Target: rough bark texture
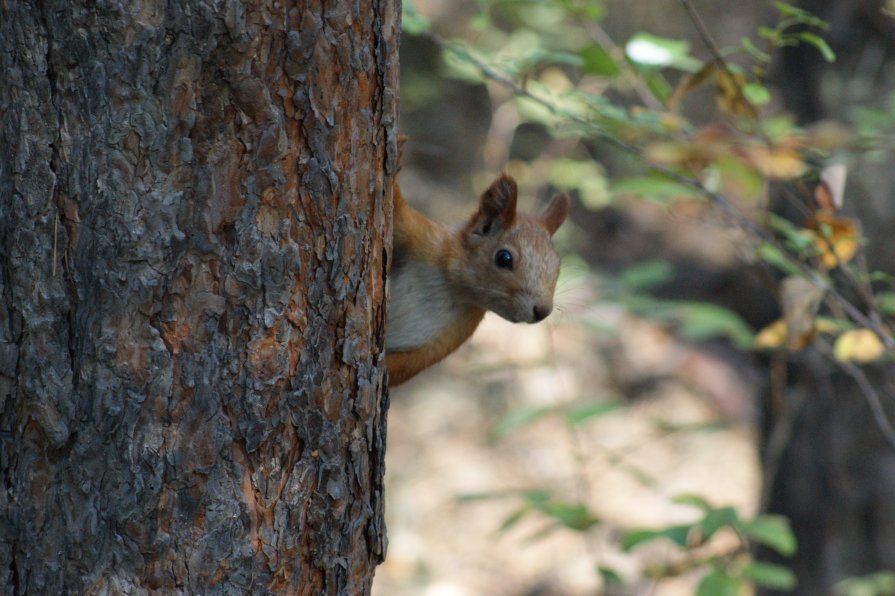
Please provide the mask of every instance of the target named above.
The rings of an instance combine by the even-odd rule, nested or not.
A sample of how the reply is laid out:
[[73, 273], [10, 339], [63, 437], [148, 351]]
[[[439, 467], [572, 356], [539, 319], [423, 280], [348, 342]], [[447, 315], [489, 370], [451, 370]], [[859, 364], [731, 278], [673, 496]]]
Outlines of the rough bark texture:
[[[779, 559], [768, 553], [766, 557], [790, 566], [798, 576], [798, 588], [786, 594], [817, 596], [833, 594], [835, 584], [846, 578], [895, 568], [895, 452], [884, 438], [865, 395], [851, 376], [821, 355], [808, 351], [785, 365], [778, 363], [770, 368], [771, 387], [766, 397], [766, 426], [763, 445], [767, 484], [764, 489], [768, 511], [789, 516], [800, 548], [793, 558]], [[860, 85], [882, 99], [891, 93], [892, 79], [882, 76], [892, 68], [891, 55], [878, 65], [880, 78], [862, 64], [872, 54], [884, 59], [881, 49], [895, 43], [895, 30], [892, 19], [882, 18], [883, 0], [801, 0], [798, 4], [831, 23], [824, 35], [838, 56], [836, 62], [830, 65], [808, 44], [784, 49], [778, 69], [786, 107], [805, 125], [826, 118], [845, 122], [856, 98], [870, 105], [870, 96], [837, 92]], [[895, 246], [891, 240], [895, 214], [892, 187], [892, 164], [864, 160], [850, 166], [844, 204], [845, 213], [858, 219], [869, 241], [865, 251], [871, 269], [895, 274]], [[890, 363], [862, 367], [870, 384], [876, 389], [888, 420], [895, 422], [895, 367]], [[795, 213], [791, 197], [779, 198], [780, 212], [799, 223], [814, 205]], [[760, 594], [781, 593], [763, 589]]]
[[[778, 391], [771, 391], [770, 399], [776, 406], [772, 426], [765, 440], [765, 461], [772, 460], [775, 473], [768, 487], [768, 510], [788, 516], [797, 535], [798, 551], [793, 558], [781, 558], [765, 552], [765, 558], [789, 566], [798, 576], [798, 587], [788, 594], [815, 596], [834, 594], [834, 584], [847, 578], [895, 568], [895, 453], [882, 435], [866, 401], [853, 380], [816, 353], [782, 371], [778, 365], [776, 374], [787, 375]], [[890, 420], [895, 412], [890, 400], [895, 393], [895, 376], [890, 365], [867, 368], [868, 378], [882, 396]], [[761, 594], [784, 594], [765, 589]]]
[[281, 2], [49, 0], [40, 4], [0, 0], [0, 462], [0, 593], [11, 594], [186, 592], [208, 593], [281, 592], [358, 594], [369, 590], [374, 568], [385, 552], [381, 486], [387, 400], [383, 382], [384, 280], [390, 232], [392, 178], [395, 171], [396, 82], [399, 5], [385, 0]]

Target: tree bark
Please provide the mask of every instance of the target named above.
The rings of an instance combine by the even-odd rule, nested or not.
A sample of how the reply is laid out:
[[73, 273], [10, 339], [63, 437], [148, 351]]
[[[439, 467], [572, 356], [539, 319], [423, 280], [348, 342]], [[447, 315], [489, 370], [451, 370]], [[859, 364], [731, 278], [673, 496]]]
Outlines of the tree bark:
[[[798, 541], [798, 552], [788, 559], [763, 551], [763, 558], [788, 566], [797, 574], [798, 584], [794, 591], [760, 590], [761, 594], [788, 594], [811, 596], [833, 594], [835, 584], [845, 579], [895, 568], [895, 454], [880, 430], [865, 397], [854, 381], [818, 354], [810, 352], [801, 362], [786, 367], [774, 366], [771, 373], [782, 377], [767, 398], [774, 405], [772, 423], [763, 442], [768, 484], [765, 488], [768, 511], [788, 516]], [[878, 391], [890, 421], [894, 410], [890, 400], [895, 391], [895, 377], [890, 364], [864, 367], [869, 381]]]
[[386, 0], [143, 2], [48, 0], [40, 4], [0, 0], [0, 393], [1, 470], [0, 591], [11, 594], [190, 592], [365, 594], [385, 549], [382, 484], [387, 394], [384, 382], [385, 279], [390, 242], [392, 182], [396, 167], [395, 137], [399, 5]]
[[[895, 452], [885, 438], [867, 395], [851, 375], [815, 351], [806, 350], [785, 362], [775, 361], [769, 368], [770, 387], [765, 397], [765, 427], [761, 444], [765, 466], [764, 504], [769, 512], [788, 516], [798, 542], [798, 552], [788, 559], [764, 552], [764, 558], [789, 566], [797, 574], [798, 584], [790, 595], [821, 596], [834, 593], [837, 581], [895, 568]], [[884, 3], [880, 0], [802, 0], [796, 4], [830, 23], [830, 30], [824, 33], [838, 59], [829, 65], [809, 44], [784, 48], [778, 68], [785, 106], [805, 125], [827, 118], [843, 121], [854, 106], [855, 97], [825, 91], [863, 84], [872, 87], [879, 102], [892, 91], [885, 80], [874, 80], [871, 70], [856, 74], [857, 66], [872, 49], [895, 42], [895, 30], [888, 19], [879, 19]], [[862, 232], [869, 239], [864, 249], [870, 270], [895, 273], [895, 253], [892, 249], [893, 194], [891, 180], [892, 160], [874, 164], [872, 160], [859, 160], [850, 166], [843, 212], [860, 220]], [[895, 422], [895, 368], [889, 363], [862, 366], [867, 381], [878, 394], [884, 417]], [[788, 197], [778, 199], [778, 212], [798, 222], [815, 206], [800, 207]], [[892, 67], [890, 58], [880, 72]], [[764, 589], [759, 594], [782, 593]]]

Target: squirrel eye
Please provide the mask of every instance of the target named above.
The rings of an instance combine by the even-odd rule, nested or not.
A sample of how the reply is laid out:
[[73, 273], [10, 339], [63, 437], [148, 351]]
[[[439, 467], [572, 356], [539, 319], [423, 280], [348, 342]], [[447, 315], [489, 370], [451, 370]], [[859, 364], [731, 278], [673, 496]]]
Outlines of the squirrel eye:
[[495, 255], [494, 262], [497, 267], [505, 269], [512, 270], [513, 266], [513, 257], [509, 250], [504, 249], [500, 249]]

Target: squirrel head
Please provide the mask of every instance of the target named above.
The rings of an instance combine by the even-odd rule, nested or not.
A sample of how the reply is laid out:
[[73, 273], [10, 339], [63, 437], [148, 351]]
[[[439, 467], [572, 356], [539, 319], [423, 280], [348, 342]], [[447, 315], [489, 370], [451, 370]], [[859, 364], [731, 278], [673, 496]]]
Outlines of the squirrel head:
[[478, 209], [461, 230], [462, 255], [455, 255], [456, 261], [450, 268], [456, 281], [472, 296], [476, 298], [477, 305], [492, 311], [512, 322], [539, 322], [548, 316], [553, 308], [553, 296], [561, 262], [551, 242], [551, 237], [568, 216], [570, 200], [565, 194], [554, 196], [541, 214], [533, 215], [517, 212], [517, 185], [514, 179], [502, 174], [481, 196]]

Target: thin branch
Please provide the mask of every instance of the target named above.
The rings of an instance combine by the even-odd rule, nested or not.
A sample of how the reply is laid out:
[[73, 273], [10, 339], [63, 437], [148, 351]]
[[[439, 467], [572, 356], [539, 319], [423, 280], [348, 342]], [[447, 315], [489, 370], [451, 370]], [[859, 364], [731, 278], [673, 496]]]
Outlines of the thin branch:
[[729, 64], [723, 56], [719, 48], [701, 17], [699, 13], [692, 4], [690, 0], [679, 0], [697, 31], [704, 44], [711, 54], [714, 62], [718, 69], [727, 74], [730, 82], [732, 83], [736, 93], [736, 100], [751, 107], [752, 105], [745, 96], [742, 86], [736, 77], [732, 76], [732, 71]]
[[585, 127], [597, 138], [615, 148], [640, 160], [650, 170], [697, 191], [730, 218], [734, 224], [761, 241], [775, 248], [785, 259], [817, 288], [828, 294], [856, 324], [874, 331], [888, 349], [895, 350], [895, 338], [878, 322], [870, 318], [848, 300], [814, 269], [789, 254], [781, 242], [764, 228], [742, 213], [722, 195], [707, 188], [701, 181], [682, 174], [668, 167], [646, 162], [641, 150], [615, 137], [601, 128], [594, 122], [558, 107], [549, 100], [534, 93], [471, 54], [461, 45], [449, 42], [428, 31], [422, 35], [444, 49], [455, 53], [476, 67], [485, 78], [508, 88], [518, 97], [523, 97], [545, 108], [553, 114]]
[[689, 0], [678, 0], [687, 13], [691, 21], [694, 25], [704, 44], [711, 54], [714, 62], [719, 69], [730, 73], [730, 68], [701, 17]]
[[[642, 78], [638, 76], [624, 58], [624, 50], [616, 44], [609, 34], [595, 21], [588, 21], [579, 18], [579, 23], [593, 40], [607, 51], [619, 67], [627, 81], [634, 89], [644, 105], [657, 112], [663, 112], [667, 110], [649, 90], [643, 82]], [[616, 59], [620, 53], [622, 58]]]
[[851, 362], [837, 360], [832, 349], [827, 342], [819, 341], [818, 345], [821, 352], [851, 377], [858, 387], [871, 410], [876, 425], [889, 445], [895, 450], [895, 431], [883, 407], [879, 394], [862, 369]]

